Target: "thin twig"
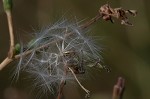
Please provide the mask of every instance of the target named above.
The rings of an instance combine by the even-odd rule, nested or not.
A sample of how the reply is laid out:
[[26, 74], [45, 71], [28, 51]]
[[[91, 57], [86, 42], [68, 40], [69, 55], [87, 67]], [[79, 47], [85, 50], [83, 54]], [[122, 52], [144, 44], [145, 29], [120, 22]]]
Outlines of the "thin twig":
[[5, 11], [6, 13], [8, 23], [9, 31], [10, 41], [10, 45], [8, 55], [3, 61], [0, 65], [0, 70], [2, 70], [2, 68], [3, 68], [12, 61], [14, 60], [12, 59], [15, 54], [15, 46], [14, 48], [15, 44], [14, 35], [13, 28], [12, 15], [11, 10], [7, 10]]
[[6, 57], [0, 65], [0, 70], [1, 70], [11, 62], [14, 60], [12, 59], [11, 59], [7, 57], [7, 59]]
[[69, 67], [68, 67], [71, 72], [73, 75], [75, 79], [81, 88], [87, 93], [86, 96], [87, 97], [91, 96], [90, 95], [90, 91], [85, 88], [80, 82], [76, 76], [73, 70]]
[[13, 28], [12, 17], [11, 10], [10, 10], [6, 11], [6, 12], [8, 23], [9, 30], [10, 40], [10, 48], [8, 54], [8, 58], [10, 58], [11, 59], [14, 55], [14, 44], [15, 46], [14, 39], [14, 35]]
[[94, 23], [96, 22], [102, 17], [101, 14], [98, 13], [96, 16], [89, 21], [79, 27], [82, 29], [84, 29], [90, 26]]

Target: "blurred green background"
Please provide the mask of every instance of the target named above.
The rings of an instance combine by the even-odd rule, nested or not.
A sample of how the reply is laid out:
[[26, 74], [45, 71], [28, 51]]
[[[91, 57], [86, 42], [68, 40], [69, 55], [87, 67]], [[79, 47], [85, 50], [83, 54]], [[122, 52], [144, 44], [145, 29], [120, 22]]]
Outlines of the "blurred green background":
[[[104, 59], [105, 64], [106, 64], [110, 67], [112, 71], [110, 73], [93, 70], [89, 77], [85, 80], [82, 81], [83, 85], [90, 90], [92, 95], [90, 99], [111, 99], [112, 91], [114, 83], [115, 84], [118, 77], [124, 77], [126, 82], [126, 88], [123, 99], [150, 99], [150, 6], [149, 8], [150, 1], [148, 0], [103, 0], [14, 0], [13, 16], [14, 30], [16, 34], [16, 38], [19, 42], [20, 35], [24, 41], [28, 41], [30, 38], [30, 33], [34, 32], [33, 28], [36, 30], [53, 23], [62, 17], [62, 16], [75, 18], [79, 21], [84, 19], [88, 20], [93, 17], [97, 14], [100, 6], [105, 4], [108, 2], [113, 7], [122, 7], [126, 9], [135, 9], [139, 12], [136, 18], [130, 17], [130, 21], [135, 25], [132, 27], [121, 25], [118, 21], [114, 24], [101, 20], [88, 29], [90, 29], [90, 34], [101, 37], [100, 44], [104, 47], [102, 55]], [[6, 57], [9, 46], [9, 35], [6, 17], [2, 7], [2, 0], [0, 2], [0, 62]], [[85, 93], [81, 90], [77, 84], [72, 84], [66, 86], [64, 90], [64, 99], [84, 99]], [[0, 99], [4, 99], [2, 97], [4, 93], [5, 88], [9, 87], [9, 77], [11, 69], [10, 68], [15, 65], [12, 64], [0, 72], [0, 95], [1, 95]], [[11, 98], [6, 99], [28, 99], [23, 97], [17, 98]]]

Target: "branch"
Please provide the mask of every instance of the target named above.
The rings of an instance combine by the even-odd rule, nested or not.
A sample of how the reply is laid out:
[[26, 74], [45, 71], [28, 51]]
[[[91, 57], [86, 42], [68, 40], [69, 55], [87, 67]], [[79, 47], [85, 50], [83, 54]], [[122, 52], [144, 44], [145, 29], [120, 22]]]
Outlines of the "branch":
[[11, 59], [14, 55], [15, 48], [14, 47], [15, 43], [14, 42], [14, 34], [13, 29], [12, 16], [11, 11], [6, 11], [7, 18], [8, 22], [9, 31], [10, 39], [10, 48], [8, 54], [8, 58], [10, 58]]
[[4, 8], [7, 18], [9, 30], [10, 42], [10, 46], [8, 54], [8, 58], [12, 59], [12, 58], [14, 55], [15, 50], [14, 45], [15, 47], [14, 38], [13, 26], [12, 19], [12, 0], [3, 0], [3, 4]]
[[15, 45], [13, 28], [12, 17], [12, 12], [11, 14], [12, 6], [12, 0], [3, 0], [3, 4], [4, 8], [7, 18], [9, 30], [10, 41], [10, 45], [7, 58], [0, 64], [0, 70], [5, 67], [8, 63], [9, 63], [14, 59], [12, 59], [15, 54], [15, 46], [14, 48]]
[[84, 29], [90, 26], [94, 23], [96, 22], [101, 18], [102, 18], [101, 14], [98, 13], [96, 16], [84, 24], [79, 27], [82, 29]]

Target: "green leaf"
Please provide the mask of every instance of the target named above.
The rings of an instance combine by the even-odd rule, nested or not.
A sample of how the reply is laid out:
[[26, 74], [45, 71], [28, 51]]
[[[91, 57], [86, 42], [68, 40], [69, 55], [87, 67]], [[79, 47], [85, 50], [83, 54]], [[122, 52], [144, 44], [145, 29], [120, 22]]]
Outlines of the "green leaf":
[[19, 43], [18, 42], [15, 46], [15, 53], [18, 54], [20, 53], [21, 47]]
[[5, 11], [12, 10], [12, 6], [13, 6], [12, 0], [3, 0], [3, 4], [4, 8]]

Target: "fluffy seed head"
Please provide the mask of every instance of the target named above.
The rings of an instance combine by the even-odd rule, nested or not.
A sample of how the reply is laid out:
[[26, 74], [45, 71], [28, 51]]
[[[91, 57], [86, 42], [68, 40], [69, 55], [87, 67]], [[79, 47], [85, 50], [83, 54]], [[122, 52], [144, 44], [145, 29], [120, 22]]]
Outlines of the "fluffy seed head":
[[100, 54], [99, 56], [100, 49], [94, 44], [94, 40], [89, 36], [82, 30], [80, 28], [77, 24], [73, 24], [67, 21], [68, 20], [64, 20], [56, 23], [43, 29], [39, 32], [35, 34], [34, 38], [25, 46], [23, 46], [21, 52], [26, 52], [32, 49], [32, 53], [27, 56], [23, 56], [21, 57], [17, 67], [16, 66], [16, 70], [15, 74], [17, 75], [22, 72], [24, 72], [28, 74], [28, 78], [32, 78], [33, 80], [33, 86], [40, 89], [40, 92], [45, 93], [49, 92], [54, 93], [54, 88], [58, 89], [58, 85], [60, 84], [62, 80], [68, 81], [69, 80], [74, 79], [69, 71], [67, 67], [69, 67], [73, 69], [76, 74], [84, 73], [86, 68], [90, 62], [95, 62], [95, 60], [99, 60], [100, 58]]

